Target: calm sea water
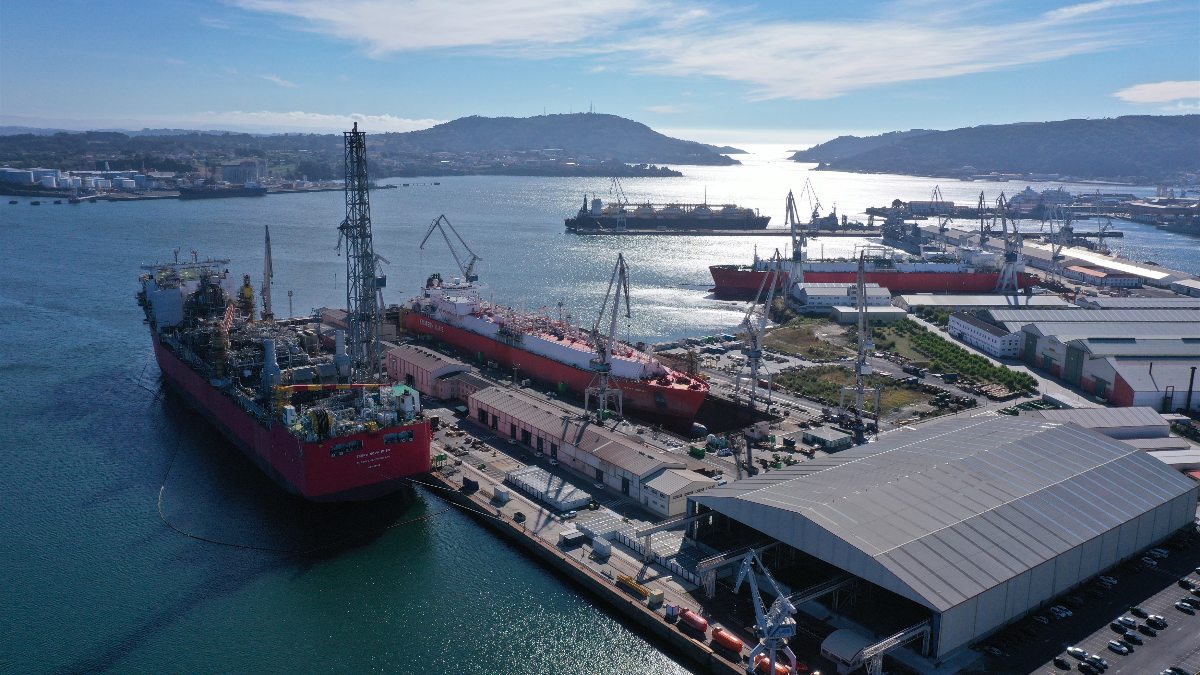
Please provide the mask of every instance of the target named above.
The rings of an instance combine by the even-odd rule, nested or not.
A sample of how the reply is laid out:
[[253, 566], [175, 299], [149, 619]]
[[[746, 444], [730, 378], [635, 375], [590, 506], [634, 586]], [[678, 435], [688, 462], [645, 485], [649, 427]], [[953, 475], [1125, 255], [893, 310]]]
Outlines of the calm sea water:
[[[340, 192], [198, 202], [58, 205], [0, 207], [0, 440], [6, 466], [0, 473], [0, 579], [0, 672], [180, 672], [314, 670], [500, 673], [684, 672], [675, 661], [540, 566], [425, 490], [364, 506], [299, 509], [161, 387], [134, 296], [139, 264], [169, 257], [173, 248], [231, 258], [231, 269], [259, 274], [264, 222], [273, 228], [276, 312], [283, 313], [292, 289], [295, 312], [344, 302], [344, 260], [335, 253], [336, 225], [344, 212]], [[787, 243], [785, 238], [623, 238], [566, 236], [561, 222], [591, 193], [608, 194], [606, 180], [466, 176], [371, 194], [377, 252], [389, 259], [387, 301], [398, 301], [417, 291], [428, 272], [454, 269], [442, 241], [416, 248], [430, 221], [444, 212], [482, 258], [479, 268], [495, 300], [532, 309], [557, 306], [590, 324], [618, 250], [629, 259], [636, 307], [624, 332], [630, 338], [655, 340], [733, 327], [742, 317], [739, 306], [709, 298], [708, 264], [745, 261]], [[800, 189], [809, 173], [777, 147], [758, 147], [742, 167], [684, 167], [684, 179], [626, 179], [624, 189], [631, 200], [735, 202], [761, 209], [781, 225], [785, 193]], [[854, 215], [870, 205], [928, 197], [935, 181], [908, 177], [813, 173], [811, 177], [827, 207]], [[1130, 236], [1113, 248], [1196, 272], [1195, 241], [1123, 223]], [[943, 183], [947, 199], [973, 202], [982, 188], [990, 196], [1024, 187], [1016, 184]], [[827, 256], [850, 254], [863, 240], [828, 238], [815, 243]]]

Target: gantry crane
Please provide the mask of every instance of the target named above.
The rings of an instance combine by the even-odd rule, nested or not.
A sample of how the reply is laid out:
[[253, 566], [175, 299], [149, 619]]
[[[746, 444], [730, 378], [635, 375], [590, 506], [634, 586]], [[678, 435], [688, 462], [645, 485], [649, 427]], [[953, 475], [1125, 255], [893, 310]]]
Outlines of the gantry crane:
[[[996, 206], [997, 216], [1000, 220], [1004, 246], [1004, 260], [1002, 269], [995, 288], [996, 293], [1016, 293], [1019, 289], [1019, 272], [1022, 266], [1021, 261], [1021, 237], [1018, 231], [1016, 218], [1011, 216], [1006, 198], [1003, 191], [997, 199]], [[1010, 221], [1012, 226], [1011, 233], [1009, 229]]]
[[[786, 641], [796, 634], [796, 623], [792, 616], [797, 612], [795, 607], [771, 575], [755, 549], [751, 549], [744, 557], [733, 589], [734, 594], [738, 592], [743, 582], [749, 580], [753, 605], [760, 641], [750, 652], [746, 673], [755, 673], [758, 657], [763, 654], [769, 661], [767, 672], [774, 673], [778, 654], [783, 653], [789, 673], [795, 673], [797, 660]], [[776, 598], [768, 608], [764, 606], [753, 569], [756, 562]]]
[[[435, 230], [440, 231], [448, 247], [466, 282], [474, 282], [478, 280], [478, 276], [475, 272], [475, 266], [481, 259], [469, 246], [443, 213], [434, 219], [421, 242], [419, 248], [423, 250], [426, 243]], [[448, 229], [455, 236], [462, 247], [471, 258], [464, 264], [463, 260], [446, 230]]]
[[788, 286], [804, 282], [804, 271], [803, 267], [806, 255], [807, 239], [804, 223], [799, 218], [793, 193], [789, 190], [785, 204], [785, 224], [788, 225], [791, 238], [791, 268]]
[[[757, 293], [749, 302], [741, 324], [746, 336], [742, 352], [746, 359], [735, 380], [735, 384], [739, 387], [745, 371], [749, 370], [750, 387], [748, 396], [752, 422], [755, 422], [755, 410], [762, 366], [763, 346], [767, 323], [774, 300], [779, 276], [782, 272], [783, 260], [777, 248], [768, 262], [767, 269]], [[753, 439], [747, 439], [746, 466], [750, 476], [755, 473], [752, 460], [752, 451]], [[764, 289], [766, 293], [761, 315], [756, 316], [759, 298], [763, 297]], [[771, 382], [767, 382], [767, 404], [769, 409], [771, 394]]]
[[[585, 391], [585, 412], [591, 410], [591, 402], [594, 397], [596, 404], [596, 418], [598, 423], [603, 424], [607, 415], [609, 400], [615, 398], [618, 416], [623, 414], [622, 391], [610, 382], [612, 349], [616, 339], [617, 321], [623, 299], [625, 318], [631, 318], [627, 269], [622, 253], [619, 254], [610, 278], [610, 282], [599, 312], [591, 330], [592, 340], [596, 350], [596, 356], [589, 361], [589, 367], [595, 373], [591, 383]], [[606, 334], [600, 332], [606, 313], [610, 315]], [[610, 311], [609, 306], [610, 298], [612, 303]]]

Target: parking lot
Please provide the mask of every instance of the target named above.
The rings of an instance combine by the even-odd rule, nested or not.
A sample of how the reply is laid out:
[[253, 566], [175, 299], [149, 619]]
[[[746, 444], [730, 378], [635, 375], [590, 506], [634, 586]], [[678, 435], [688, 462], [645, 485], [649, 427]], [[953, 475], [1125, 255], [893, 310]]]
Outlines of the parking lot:
[[[1066, 647], [1075, 646], [1103, 658], [1108, 664], [1107, 675], [1119, 673], [1153, 675], [1174, 666], [1191, 673], [1200, 672], [1200, 613], [1189, 615], [1175, 608], [1174, 604], [1184, 596], [1198, 597], [1176, 584], [1182, 577], [1200, 583], [1200, 576], [1193, 571], [1200, 563], [1200, 537], [1192, 535], [1160, 545], [1170, 551], [1168, 558], [1158, 560], [1155, 568], [1146, 568], [1136, 559], [1104, 573], [1119, 582], [1108, 589], [1091, 582], [1069, 592], [1051, 604], [1061, 604], [1073, 612], [1071, 617], [1058, 618], [1046, 608], [1035, 615], [1045, 617], [1050, 623], [1042, 624], [1028, 617], [981, 644], [981, 649], [994, 648], [1003, 654], [987, 656], [987, 672], [1036, 673], [1066, 673], [1053, 664], [1054, 657], [1061, 656], [1070, 664], [1070, 672], [1077, 672], [1079, 661], [1066, 655]], [[1108, 642], [1121, 637], [1108, 625], [1119, 617], [1127, 617], [1145, 625], [1145, 619], [1136, 617], [1127, 610], [1133, 605], [1149, 614], [1162, 616], [1169, 624], [1152, 637], [1138, 632], [1142, 645], [1133, 645], [1130, 654], [1120, 655], [1107, 648]]]

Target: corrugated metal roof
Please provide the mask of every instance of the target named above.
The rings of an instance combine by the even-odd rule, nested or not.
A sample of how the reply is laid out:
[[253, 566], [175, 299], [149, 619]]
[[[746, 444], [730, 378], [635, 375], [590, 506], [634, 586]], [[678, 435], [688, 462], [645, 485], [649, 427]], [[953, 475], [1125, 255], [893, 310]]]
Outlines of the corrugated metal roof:
[[1080, 308], [1070, 309], [1009, 309], [986, 309], [979, 312], [982, 317], [994, 323], [1019, 322], [1027, 323], [1046, 322], [1200, 322], [1200, 309], [1185, 308], [1175, 309], [1117, 309], [1105, 310], [1101, 309], [1085, 310]]
[[946, 610], [1185, 493], [1196, 486], [1150, 456], [1116, 440], [1074, 425], [1017, 417], [990, 417], [936, 422], [882, 436], [878, 442], [722, 486], [696, 495], [693, 500], [788, 544], [826, 560], [937, 611]]
[[599, 426], [591, 421], [518, 390], [495, 386], [475, 392], [471, 397], [479, 403], [509, 415], [550, 438], [556, 438], [636, 476], [643, 477], [665, 467], [686, 467], [686, 463], [656, 449], [642, 444], [638, 437], [621, 434]]
[[1069, 341], [1072, 346], [1077, 346], [1094, 356], [1137, 357], [1200, 357], [1200, 340], [1179, 338], [1163, 339], [1145, 338], [1131, 339], [1122, 340], [1100, 339], [1082, 339]]
[[1070, 304], [1058, 296], [1050, 295], [1003, 295], [993, 294], [989, 295], [927, 294], [905, 294], [898, 297], [906, 304], [910, 306], [985, 307], [1031, 307], [1035, 306], [1058, 307], [1066, 307]]
[[[1106, 359], [1112, 364], [1118, 376], [1126, 382], [1134, 392], [1159, 392], [1166, 391], [1168, 387], [1172, 387], [1178, 392], [1186, 392], [1191, 376], [1191, 367], [1200, 367], [1200, 359], [1191, 358], [1171, 359], [1131, 359], [1110, 357]], [[1199, 389], [1200, 385], [1193, 385]]]
[[1200, 298], [1189, 298], [1169, 297], [1165, 298], [1097, 297], [1084, 300], [1088, 306], [1100, 309], [1117, 309], [1140, 308], [1144, 309], [1163, 308], [1200, 308]]
[[1121, 407], [1119, 408], [1106, 408], [1027, 411], [1022, 415], [1060, 422], [1070, 422], [1086, 428], [1097, 429], [1106, 429], [1118, 427], [1169, 426], [1160, 413], [1149, 407]]
[[432, 372], [448, 366], [464, 369], [470, 368], [461, 361], [420, 346], [408, 344], [400, 344], [388, 350], [388, 355], [394, 355], [399, 359], [425, 371]]
[[694, 484], [699, 483], [715, 487], [716, 481], [694, 471], [682, 469], [666, 469], [645, 482], [646, 486], [652, 488], [665, 495], [674, 495], [690, 487]]
[[[1185, 338], [1198, 336], [1200, 329], [1195, 323], [1181, 322], [1135, 323], [1117, 323], [1113, 324], [1077, 322], [1034, 322], [1021, 325], [1020, 330], [1043, 336], [1053, 336], [1063, 342], [1076, 339], [1107, 338]], [[1005, 327], [1014, 325], [1011, 321]]]

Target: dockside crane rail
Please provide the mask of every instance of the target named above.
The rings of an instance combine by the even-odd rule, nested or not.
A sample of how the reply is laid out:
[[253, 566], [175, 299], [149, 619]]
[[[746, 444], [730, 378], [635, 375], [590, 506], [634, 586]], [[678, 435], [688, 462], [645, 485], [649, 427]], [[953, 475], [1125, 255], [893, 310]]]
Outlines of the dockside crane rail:
[[[589, 361], [589, 367], [595, 373], [592, 382], [585, 391], [585, 412], [590, 411], [593, 397], [596, 403], [596, 418], [598, 423], [603, 424], [608, 412], [610, 399], [615, 399], [618, 416], [623, 414], [623, 403], [621, 390], [613, 385], [610, 379], [612, 368], [612, 347], [616, 340], [617, 323], [623, 301], [625, 318], [631, 318], [627, 267], [622, 253], [619, 253], [599, 312], [591, 330], [592, 337], [596, 350], [596, 356]], [[601, 333], [601, 328], [607, 312], [609, 323], [606, 333]]]
[[[795, 673], [797, 658], [788, 645], [787, 640], [796, 634], [795, 607], [771, 575], [756, 550], [752, 548], [743, 559], [732, 591], [736, 594], [744, 581], [748, 581], [760, 639], [757, 645], [751, 650], [746, 668], [746, 673], [755, 673], [759, 655], [765, 655], [769, 662], [768, 672], [774, 673], [778, 656], [782, 653], [790, 673]], [[776, 598], [768, 608], [764, 605], [754, 571], [755, 563], [768, 583]]]
[[[475, 272], [475, 265], [482, 260], [470, 247], [461, 235], [453, 226], [443, 213], [434, 219], [421, 242], [419, 249], [423, 250], [428, 240], [435, 230], [440, 231], [456, 263], [463, 275], [464, 280], [468, 282], [478, 281], [478, 276]], [[446, 230], [453, 234], [470, 258], [465, 264], [462, 257]]]

